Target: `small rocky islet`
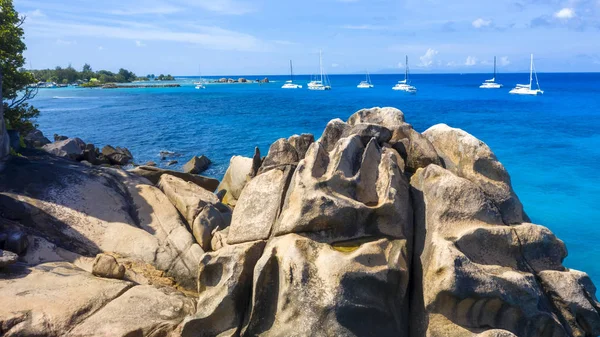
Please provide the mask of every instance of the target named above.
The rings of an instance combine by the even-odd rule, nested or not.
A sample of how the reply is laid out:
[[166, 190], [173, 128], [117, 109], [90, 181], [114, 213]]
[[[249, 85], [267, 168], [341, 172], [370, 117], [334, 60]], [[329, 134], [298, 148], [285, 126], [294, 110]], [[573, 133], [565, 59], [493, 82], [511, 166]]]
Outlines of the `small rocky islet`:
[[234, 155], [222, 181], [198, 175], [211, 161], [199, 156], [186, 164], [186, 173], [149, 166], [122, 169], [134, 157], [123, 148], [97, 149], [76, 139], [57, 139], [52, 143], [32, 134], [26, 142], [43, 150], [29, 150], [6, 161], [0, 174], [0, 249], [0, 336], [496, 336], [600, 336], [600, 306], [593, 283], [585, 273], [562, 266], [568, 249], [548, 228], [531, 223], [511, 185], [509, 174], [487, 145], [464, 131], [440, 123], [419, 134], [405, 121], [403, 113], [394, 107], [359, 110], [346, 121], [330, 120], [318, 141], [309, 133], [275, 141], [263, 159], [257, 148], [253, 159]]

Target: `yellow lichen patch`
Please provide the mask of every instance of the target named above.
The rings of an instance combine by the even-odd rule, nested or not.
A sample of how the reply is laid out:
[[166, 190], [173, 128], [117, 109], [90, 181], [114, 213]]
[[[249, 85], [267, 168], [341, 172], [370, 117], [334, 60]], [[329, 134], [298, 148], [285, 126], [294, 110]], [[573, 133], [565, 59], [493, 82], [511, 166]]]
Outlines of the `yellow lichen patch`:
[[364, 237], [360, 238], [351, 240], [336, 242], [331, 244], [331, 247], [335, 250], [344, 253], [351, 253], [357, 250], [362, 244], [380, 239], [376, 237]]

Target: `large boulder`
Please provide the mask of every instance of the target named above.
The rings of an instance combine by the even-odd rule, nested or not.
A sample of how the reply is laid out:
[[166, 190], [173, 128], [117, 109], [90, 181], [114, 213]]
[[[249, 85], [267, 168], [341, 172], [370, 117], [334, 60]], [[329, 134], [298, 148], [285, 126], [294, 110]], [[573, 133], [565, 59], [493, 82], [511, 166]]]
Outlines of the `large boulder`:
[[249, 158], [240, 156], [233, 156], [222, 180], [217, 189], [217, 194], [223, 194], [222, 201], [225, 204], [232, 206], [236, 205], [242, 191], [255, 172], [253, 171], [254, 163], [253, 158]]
[[273, 226], [281, 210], [282, 201], [284, 200], [286, 192], [293, 170], [291, 166], [279, 166], [264, 173], [260, 174], [249, 182], [242, 192], [234, 210], [232, 216], [232, 220], [227, 239], [228, 244], [240, 243], [258, 240], [265, 240], [270, 236]]
[[121, 166], [129, 164], [133, 159], [132, 155], [128, 149], [124, 148], [117, 147], [115, 148], [109, 145], [105, 145], [101, 151], [102, 155], [109, 159], [112, 165], [119, 165]]
[[132, 287], [131, 283], [122, 281], [99, 278], [68, 263], [59, 262], [43, 264], [30, 268], [21, 267], [12, 269], [0, 277], [0, 300], [3, 304], [0, 308], [0, 333], [4, 336], [61, 336], [121, 294]]
[[[572, 281], [568, 291], [577, 294], [561, 305], [557, 301], [555, 291], [540, 276], [547, 272], [564, 272], [562, 261], [566, 255], [563, 243], [555, 238], [546, 228], [529, 224], [507, 226], [498, 207], [478, 185], [436, 165], [430, 165], [424, 169], [419, 169], [411, 179], [415, 209], [414, 269], [413, 277], [415, 287], [411, 305], [411, 335], [418, 336], [444, 335], [446, 331], [497, 329], [507, 331], [518, 336], [551, 336], [590, 335], [600, 327], [600, 318], [596, 309], [590, 310], [596, 303], [586, 299], [587, 305], [582, 304], [577, 308], [563, 311], [556, 309], [569, 307], [572, 301], [580, 301], [590, 289]], [[571, 314], [573, 310], [586, 315], [585, 321]], [[559, 293], [568, 293], [563, 289]]]
[[520, 223], [529, 220], [523, 209], [522, 205], [512, 188], [509, 174], [488, 146], [477, 138], [460, 129], [452, 128], [444, 124], [438, 124], [426, 130], [423, 134], [434, 146], [444, 163], [445, 167], [457, 175], [467, 179], [478, 185], [499, 209], [506, 224]]
[[186, 181], [192, 182], [197, 185], [209, 191], [215, 191], [215, 190], [219, 184], [219, 181], [215, 179], [198, 175], [180, 172], [178, 171], [168, 170], [150, 166], [140, 166], [128, 171], [134, 174], [145, 178], [149, 180], [152, 184], [158, 184], [159, 181], [162, 175], [166, 174], [177, 177]]
[[315, 141], [313, 134], [303, 134], [299, 135], [294, 135], [287, 139], [289, 143], [297, 151], [298, 160], [304, 159], [306, 153], [311, 144]]
[[211, 162], [206, 156], [203, 155], [199, 157], [195, 156], [183, 166], [183, 172], [185, 173], [198, 174], [204, 171], [210, 166]]
[[278, 167], [289, 165], [296, 165], [299, 160], [298, 154], [295, 148], [290, 143], [287, 139], [281, 138], [272, 144], [267, 155], [263, 161], [261, 168], [260, 166], [259, 174]]
[[[102, 252], [110, 252], [144, 261], [172, 276], [184, 287], [195, 288], [198, 263], [203, 251], [181, 220], [179, 213], [165, 194], [146, 180], [119, 169], [88, 167], [58, 158], [46, 156], [41, 158], [32, 157], [26, 158], [14, 157], [0, 176], [0, 214], [22, 224], [25, 232], [42, 237], [61, 249], [84, 256], [93, 257]], [[34, 253], [40, 246], [27, 248], [28, 253]]]
[[50, 143], [43, 146], [42, 147], [43, 150], [49, 153], [57, 156], [74, 160], [81, 158], [85, 149], [85, 143], [81, 139], [77, 138], [67, 138], [69, 139], [53, 142], [55, 143]]
[[45, 137], [41, 131], [37, 129], [33, 129], [33, 130], [26, 134], [23, 138], [24, 143], [28, 147], [34, 148], [38, 148], [42, 147], [47, 144], [49, 144], [52, 142], [47, 138]]
[[0, 249], [0, 268], [6, 267], [13, 264], [17, 262], [18, 258], [18, 255], [12, 252], [5, 250]]
[[294, 234], [271, 239], [255, 268], [251, 307], [248, 321], [244, 327], [243, 336], [406, 336], [408, 329], [408, 311], [409, 257], [405, 240], [395, 240], [370, 238], [365, 241], [348, 242], [332, 246]]
[[[389, 142], [391, 146], [402, 156], [406, 164], [406, 168], [410, 173], [414, 173], [418, 168], [423, 168], [430, 164], [442, 165], [435, 148], [428, 139], [413, 129], [411, 125], [405, 122], [404, 115], [400, 110], [393, 108], [377, 108], [363, 109], [350, 116], [347, 123], [353, 128], [359, 128], [362, 124], [363, 133], [369, 130], [365, 125], [375, 125], [384, 129], [381, 131], [377, 131], [371, 127], [373, 135], [378, 137], [379, 142]], [[387, 134], [384, 130], [388, 130]]]
[[193, 313], [195, 306], [192, 298], [166, 287], [156, 287], [148, 285], [142, 285], [133, 287], [117, 298], [113, 300], [79, 324], [74, 329], [70, 331], [69, 336], [77, 337], [92, 336], [167, 336], [173, 333], [185, 317]]
[[224, 228], [229, 225], [216, 207], [220, 203], [216, 195], [195, 184], [170, 175], [163, 175], [160, 179], [158, 186], [165, 194], [174, 206], [176, 207], [191, 229], [196, 240], [205, 251], [211, 250], [210, 246], [213, 230], [220, 228]]
[[252, 291], [253, 270], [256, 263], [261, 256], [265, 244], [263, 240], [249, 243], [227, 246], [217, 252], [205, 254], [200, 263], [198, 282], [199, 286], [199, 294], [196, 314], [186, 319], [182, 329], [182, 336], [207, 337], [216, 336], [227, 337], [238, 336], [249, 304]]
[[0, 334], [8, 336], [165, 336], [173, 332], [182, 319], [194, 311], [193, 300], [174, 290], [165, 288], [158, 289], [152, 286], [136, 286], [128, 282], [97, 277], [66, 262], [40, 264], [34, 267], [13, 267], [0, 278], [0, 300], [3, 304], [0, 308]]
[[365, 147], [359, 134], [345, 138], [341, 138], [331, 152], [327, 152], [322, 143], [318, 142], [311, 145], [304, 160], [300, 163], [292, 179], [281, 214], [273, 230], [273, 235], [281, 235], [291, 233], [305, 233], [330, 242], [375, 235], [385, 235], [397, 238], [410, 238], [412, 234], [412, 210], [410, 206], [408, 183], [389, 148], [381, 148], [374, 137]]
[[96, 276], [107, 278], [122, 279], [125, 273], [125, 267], [117, 262], [116, 258], [110, 255], [106, 254], [98, 254], [95, 259], [93, 265], [92, 273]]

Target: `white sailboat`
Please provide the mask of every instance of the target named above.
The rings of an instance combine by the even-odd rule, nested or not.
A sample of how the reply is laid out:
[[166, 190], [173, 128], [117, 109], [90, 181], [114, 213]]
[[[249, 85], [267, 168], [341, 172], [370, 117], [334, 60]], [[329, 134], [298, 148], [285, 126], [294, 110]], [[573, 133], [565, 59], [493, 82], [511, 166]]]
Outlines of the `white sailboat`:
[[200, 73], [200, 77], [198, 81], [196, 82], [194, 82], [195, 88], [196, 89], [204, 89], [206, 88], [204, 84], [204, 80], [203, 82], [202, 77]]
[[293, 83], [293, 69], [292, 62], [290, 59], [290, 80], [286, 81], [286, 83], [281, 87], [284, 89], [298, 89], [302, 88], [302, 85], [297, 84]]
[[373, 88], [374, 86], [371, 81], [370, 76], [367, 70], [366, 77], [365, 81], [361, 81], [357, 86], [357, 88], [362, 88], [364, 89], [369, 88]]
[[[509, 92], [510, 94], [531, 95], [540, 95], [544, 93], [540, 88], [538, 79], [537, 74], [534, 67], [533, 58], [533, 54], [531, 54], [530, 71], [530, 81], [528, 85], [522, 84], [517, 84], [515, 88], [514, 88]], [[532, 89], [532, 82], [534, 72], [535, 74], [537, 89]]]
[[314, 80], [308, 83], [308, 89], [311, 90], [331, 90], [331, 86], [325, 82], [327, 78], [324, 74], [323, 66], [322, 61], [322, 53], [320, 50], [320, 79], [318, 80]]
[[397, 81], [399, 82], [391, 89], [398, 91], [402, 91], [410, 93], [416, 93], [417, 91], [416, 87], [410, 85], [409, 78], [408, 58], [406, 55], [405, 74], [405, 79], [401, 81]]
[[496, 56], [494, 56], [494, 76], [492, 79], [486, 80], [485, 81], [485, 82], [481, 84], [479, 88], [490, 89], [497, 89], [502, 87], [504, 85], [497, 83], [496, 82]]

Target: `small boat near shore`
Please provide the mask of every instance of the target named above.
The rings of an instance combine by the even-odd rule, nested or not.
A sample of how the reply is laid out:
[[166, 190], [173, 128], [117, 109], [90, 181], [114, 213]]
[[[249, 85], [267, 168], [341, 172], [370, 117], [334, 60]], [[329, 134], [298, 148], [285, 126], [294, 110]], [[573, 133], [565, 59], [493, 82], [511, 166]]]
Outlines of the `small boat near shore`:
[[[508, 93], [512, 94], [527, 95], [531, 95], [535, 96], [537, 95], [541, 95], [545, 92], [541, 90], [536, 72], [534, 66], [533, 58], [533, 54], [531, 54], [530, 69], [530, 81], [528, 85], [524, 84], [517, 84], [515, 88], [514, 88]], [[532, 89], [533, 74], [535, 74], [537, 89]]]
[[494, 56], [494, 75], [492, 79], [486, 80], [481, 84], [479, 88], [488, 89], [497, 89], [502, 87], [503, 85], [499, 83], [496, 82], [496, 56]]
[[402, 91], [413, 94], [417, 92], [417, 88], [411, 85], [410, 84], [409, 77], [408, 56], [406, 56], [405, 67], [405, 79], [401, 81], [398, 81], [398, 83], [391, 90]]
[[331, 86], [328, 80], [326, 75], [324, 75], [324, 71], [322, 61], [322, 51], [319, 52], [320, 60], [320, 79], [316, 80], [314, 80], [308, 83], [308, 89], [311, 90], [319, 90], [317, 91], [331, 90]]
[[286, 83], [281, 87], [284, 89], [301, 89], [302, 87], [302, 85], [293, 83], [293, 69], [292, 60], [290, 60], [290, 80], [286, 81]]

